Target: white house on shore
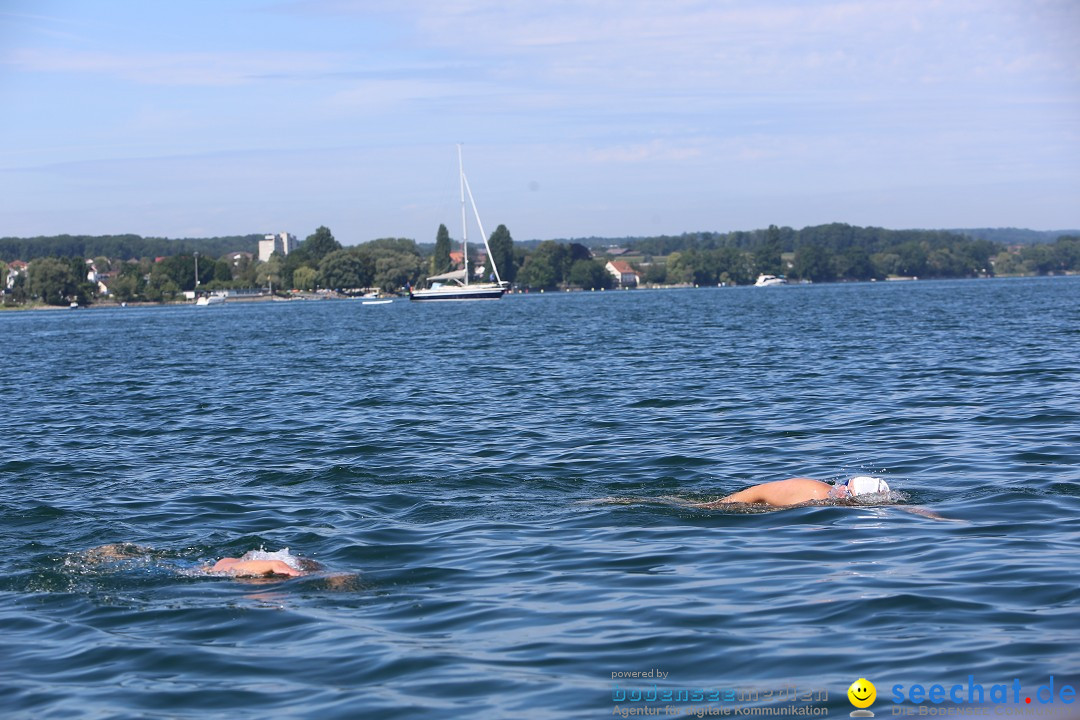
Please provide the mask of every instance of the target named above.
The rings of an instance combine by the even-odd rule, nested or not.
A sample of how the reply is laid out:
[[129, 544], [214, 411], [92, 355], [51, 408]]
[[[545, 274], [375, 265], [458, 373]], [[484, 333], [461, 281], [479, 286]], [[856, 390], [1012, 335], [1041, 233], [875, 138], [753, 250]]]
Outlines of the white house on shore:
[[640, 281], [640, 276], [626, 261], [620, 260], [612, 260], [607, 263], [605, 268], [616, 280], [621, 287], [635, 287], [639, 285]]
[[14, 286], [17, 277], [26, 274], [28, 265], [26, 262], [19, 260], [14, 260], [8, 264], [8, 270], [5, 282], [6, 289], [11, 290]]
[[298, 243], [296, 237], [289, 233], [283, 232], [281, 233], [265, 235], [263, 240], [259, 241], [259, 260], [265, 262], [269, 260], [271, 255], [276, 252], [283, 256], [287, 255], [298, 247]]

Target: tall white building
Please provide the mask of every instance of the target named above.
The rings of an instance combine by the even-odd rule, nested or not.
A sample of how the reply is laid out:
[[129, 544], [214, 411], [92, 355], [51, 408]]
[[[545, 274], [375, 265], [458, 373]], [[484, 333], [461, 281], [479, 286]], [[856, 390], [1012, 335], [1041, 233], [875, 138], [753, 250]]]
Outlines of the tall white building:
[[258, 256], [260, 261], [265, 262], [269, 260], [272, 253], [277, 252], [282, 255], [287, 255], [298, 247], [298, 243], [296, 237], [289, 233], [284, 232], [276, 234], [267, 234], [259, 243], [259, 251]]

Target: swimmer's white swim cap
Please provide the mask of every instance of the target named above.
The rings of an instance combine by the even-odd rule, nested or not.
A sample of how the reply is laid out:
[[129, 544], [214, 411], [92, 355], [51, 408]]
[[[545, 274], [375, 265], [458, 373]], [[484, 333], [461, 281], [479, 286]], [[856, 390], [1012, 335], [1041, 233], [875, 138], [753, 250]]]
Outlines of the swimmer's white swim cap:
[[857, 496], [869, 494], [887, 494], [890, 490], [888, 484], [882, 479], [869, 476], [859, 476], [850, 479], [846, 484], [852, 496]]

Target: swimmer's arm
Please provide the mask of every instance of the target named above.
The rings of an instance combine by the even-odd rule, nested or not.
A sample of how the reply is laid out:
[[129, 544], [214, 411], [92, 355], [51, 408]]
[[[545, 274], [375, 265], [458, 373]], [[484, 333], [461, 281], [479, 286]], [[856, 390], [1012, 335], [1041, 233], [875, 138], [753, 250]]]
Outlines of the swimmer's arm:
[[956, 521], [953, 519], [947, 518], [933, 511], [920, 507], [899, 506], [901, 510], [913, 514], [935, 520], [944, 521]]
[[827, 499], [831, 486], [826, 483], [808, 478], [792, 478], [784, 480], [756, 485], [713, 502], [701, 504], [697, 507], [713, 508], [732, 503], [765, 504], [772, 506], [788, 506], [818, 500]]

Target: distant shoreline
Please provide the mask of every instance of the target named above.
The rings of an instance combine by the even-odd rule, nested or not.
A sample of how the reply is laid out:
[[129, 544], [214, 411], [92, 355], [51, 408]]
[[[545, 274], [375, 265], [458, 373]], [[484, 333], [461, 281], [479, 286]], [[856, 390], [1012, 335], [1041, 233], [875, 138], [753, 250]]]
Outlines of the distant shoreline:
[[[186, 300], [164, 302], [132, 301], [124, 303], [110, 301], [81, 305], [76, 307], [39, 304], [16, 306], [0, 305], [0, 312], [90, 310], [157, 307], [157, 308], [195, 306], [195, 302]], [[871, 284], [905, 282], [917, 282], [922, 283], [956, 281], [984, 281], [1045, 278], [1078, 277], [1080, 273], [1073, 271], [1067, 271], [1051, 275], [1004, 275], [974, 278], [926, 278], [895, 276], [879, 281], [844, 280], [824, 283], [791, 283], [791, 286]], [[519, 290], [508, 293], [508, 295], [560, 295], [570, 293], [619, 293], [637, 291], [692, 289], [716, 287], [709, 285], [673, 284], [669, 285], [644, 285], [634, 288], [594, 289], [579, 288]], [[357, 299], [349, 296], [299, 293], [290, 297], [264, 295], [227, 298], [227, 304], [243, 303], [247, 304], [271, 302], [320, 301], [351, 301]], [[726, 288], [744, 287], [749, 288], [754, 286], [732, 286]], [[405, 299], [405, 296], [392, 296], [396, 299]]]

